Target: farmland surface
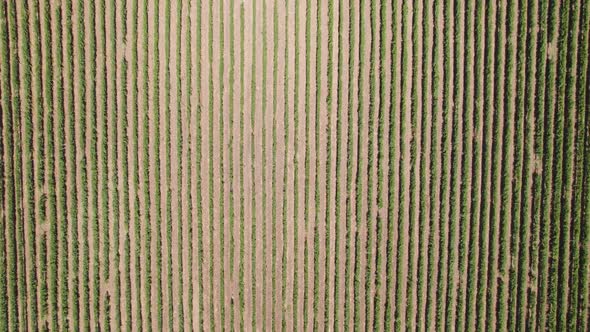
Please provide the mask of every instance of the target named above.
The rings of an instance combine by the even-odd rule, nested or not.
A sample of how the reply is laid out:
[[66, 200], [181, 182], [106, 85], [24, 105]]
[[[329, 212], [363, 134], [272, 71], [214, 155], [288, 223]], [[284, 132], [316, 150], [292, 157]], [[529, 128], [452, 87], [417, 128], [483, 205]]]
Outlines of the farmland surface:
[[324, 330], [590, 331], [590, 2], [586, 0], [341, 0], [0, 0], [0, 331], [37, 331]]

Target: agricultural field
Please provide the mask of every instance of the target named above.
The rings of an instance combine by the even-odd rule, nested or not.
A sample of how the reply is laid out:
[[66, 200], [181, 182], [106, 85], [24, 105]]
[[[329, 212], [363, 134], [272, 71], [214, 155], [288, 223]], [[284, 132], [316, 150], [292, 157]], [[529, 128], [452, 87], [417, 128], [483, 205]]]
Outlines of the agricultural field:
[[590, 331], [590, 2], [586, 0], [381, 0], [0, 0], [0, 331], [48, 331], [313, 330]]

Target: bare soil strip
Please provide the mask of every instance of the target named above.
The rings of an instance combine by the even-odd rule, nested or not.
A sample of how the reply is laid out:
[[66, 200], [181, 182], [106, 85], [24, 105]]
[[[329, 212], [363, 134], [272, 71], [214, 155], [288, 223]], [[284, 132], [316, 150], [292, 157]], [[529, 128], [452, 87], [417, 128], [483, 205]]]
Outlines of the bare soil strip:
[[295, 302], [294, 276], [296, 267], [295, 262], [297, 244], [295, 242], [298, 223], [294, 220], [295, 210], [295, 190], [297, 178], [294, 176], [296, 152], [295, 147], [296, 134], [295, 127], [295, 119], [297, 115], [294, 106], [297, 102], [292, 91], [296, 91], [298, 87], [294, 85], [296, 76], [295, 55], [299, 53], [295, 46], [298, 42], [294, 40], [295, 26], [294, 15], [295, 1], [288, 1], [284, 9], [285, 25], [285, 42], [284, 46], [286, 63], [284, 77], [284, 87], [285, 101], [283, 105], [284, 123], [284, 138], [285, 144], [284, 148], [283, 181], [283, 207], [282, 218], [284, 230], [283, 234], [288, 236], [283, 238], [284, 247], [283, 259], [281, 261], [283, 272], [282, 280], [283, 284], [281, 315], [281, 328], [293, 329], [297, 309]]

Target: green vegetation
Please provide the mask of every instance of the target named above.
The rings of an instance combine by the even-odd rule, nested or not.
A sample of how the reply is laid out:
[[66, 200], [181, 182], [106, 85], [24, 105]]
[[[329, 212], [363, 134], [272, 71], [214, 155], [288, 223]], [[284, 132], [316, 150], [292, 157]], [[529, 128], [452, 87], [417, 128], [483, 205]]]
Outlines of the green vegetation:
[[[353, 112], [348, 111], [347, 120], [347, 140], [346, 165], [347, 169], [346, 178], [346, 211], [345, 258], [345, 263], [344, 322], [344, 329], [349, 331], [352, 310], [350, 306], [351, 291], [351, 287], [350, 283], [353, 272], [351, 267], [352, 255], [351, 249], [352, 233], [352, 213], [353, 209], [351, 199], [352, 194], [353, 172], [353, 132], [354, 128], [353, 117]], [[348, 68], [347, 72], [348, 76], [348, 96], [347, 104], [349, 109], [352, 109], [353, 105], [354, 92], [352, 86], [354, 79], [353, 70], [355, 61], [354, 57], [356, 53], [356, 45], [355, 41], [356, 33], [356, 24], [352, 21], [356, 16], [355, 6], [349, 4], [349, 10], [348, 14], [349, 20], [348, 25], [349, 49], [347, 63], [348, 61]]]
[[[335, 265], [336, 271], [330, 271], [331, 256], [337, 255], [330, 255], [331, 229], [331, 193], [332, 177], [331, 173], [332, 165], [332, 125], [337, 117], [339, 109], [334, 109], [334, 64], [334, 37], [335, 11], [335, 4], [333, 0], [328, 2], [328, 46], [327, 69], [327, 90], [326, 105], [328, 113], [328, 121], [326, 129], [327, 138], [326, 147], [326, 161], [325, 165], [326, 169], [325, 186], [326, 197], [325, 214], [325, 236], [324, 246], [326, 254], [324, 276], [324, 323], [324, 329], [327, 330], [334, 327], [329, 324], [329, 319], [331, 303], [331, 280], [337, 282], [336, 278], [331, 276], [335, 275], [338, 268], [338, 264]], [[339, 80], [339, 72], [336, 72], [336, 79]], [[333, 293], [336, 298], [337, 293]]]
[[[263, 283], [263, 279], [256, 282], [253, 281], [257, 279], [257, 266], [256, 262], [257, 252], [257, 215], [258, 213], [256, 199], [257, 193], [254, 189], [256, 184], [256, 172], [255, 174], [256, 165], [255, 160], [257, 140], [256, 139], [256, 112], [257, 82], [256, 78], [257, 74], [257, 62], [256, 57], [258, 56], [257, 49], [257, 21], [256, 19], [259, 14], [256, 7], [256, 1], [252, 1], [252, 8], [251, 28], [252, 34], [250, 42], [252, 47], [251, 56], [251, 69], [250, 73], [251, 77], [249, 88], [250, 88], [250, 106], [249, 110], [250, 116], [250, 124], [249, 128], [250, 132], [250, 171], [251, 181], [250, 185], [251, 191], [251, 240], [251, 296], [251, 326], [255, 331], [258, 325], [257, 314], [257, 309], [258, 305], [256, 296], [258, 283]], [[213, 49], [211, 45], [210, 51]], [[209, 24], [212, 26], [212, 22]]]
[[296, 330], [588, 330], [590, 246], [590, 121], [588, 99], [590, 5], [580, 0], [549, 1], [503, 0], [498, 2], [444, 1], [218, 1], [94, 1], [0, 0], [0, 330], [166, 330], [183, 329]]
[[317, 331], [319, 326], [318, 316], [319, 288], [319, 279], [320, 247], [319, 221], [322, 216], [319, 208], [320, 204], [320, 188], [319, 177], [320, 153], [320, 144], [319, 140], [320, 132], [320, 110], [322, 102], [321, 99], [321, 71], [322, 73], [321, 53], [322, 33], [321, 6], [316, 4], [316, 38], [315, 81], [315, 113], [314, 117], [315, 127], [314, 129], [315, 135], [314, 141], [315, 145], [315, 162], [314, 197], [315, 206], [314, 207], [314, 232], [313, 241], [314, 245], [313, 250], [313, 269], [314, 273], [313, 280], [313, 290], [312, 307], [314, 315], [312, 327], [314, 331]]
[[[281, 330], [286, 330], [287, 326], [286, 316], [287, 314], [287, 271], [287, 252], [288, 234], [288, 203], [288, 193], [287, 189], [288, 181], [288, 175], [289, 149], [290, 139], [289, 132], [290, 128], [289, 123], [290, 119], [288, 111], [289, 109], [289, 79], [288, 75], [289, 69], [288, 62], [289, 64], [289, 16], [287, 11], [289, 7], [288, 1], [285, 1], [285, 15], [284, 19], [285, 33], [285, 45], [284, 49], [285, 53], [284, 77], [284, 98], [283, 133], [284, 148], [283, 171], [283, 177], [282, 182], [283, 190], [282, 211], [281, 215], [282, 227], [282, 256], [281, 260], [282, 270], [282, 287], [281, 292], [282, 302], [280, 307], [284, 309], [281, 318], [281, 322], [280, 326]], [[295, 228], [294, 233], [298, 231]]]
[[[276, 172], [277, 170], [277, 112], [278, 102], [277, 97], [278, 85], [278, 48], [279, 50], [278, 37], [279, 32], [278, 29], [279, 24], [278, 7], [276, 4], [273, 10], [273, 15], [272, 22], [273, 28], [272, 83], [272, 143], [271, 190], [272, 199], [271, 204], [271, 217], [272, 229], [271, 233], [273, 237], [277, 235], [277, 191], [276, 187], [278, 181]], [[272, 241], [271, 264], [271, 286], [272, 300], [271, 323], [270, 330], [275, 330], [276, 326], [274, 310], [277, 306], [277, 270], [276, 266], [277, 256], [277, 241]], [[233, 177], [233, 164], [230, 168], [230, 177]], [[232, 266], [230, 263], [230, 273], [234, 274]], [[233, 91], [230, 95], [230, 99], [233, 103]], [[230, 220], [234, 220], [233, 211], [230, 216]], [[233, 77], [233, 67], [230, 76], [230, 81]], [[233, 202], [230, 201], [230, 209], [233, 208]], [[232, 262], [233, 260], [233, 241], [232, 243]], [[229, 228], [233, 231], [233, 223]], [[233, 40], [230, 40], [230, 44], [233, 45]], [[229, 117], [233, 120], [233, 114]], [[283, 237], [283, 242], [285, 241], [286, 237]], [[230, 185], [234, 182], [230, 180]], [[229, 128], [233, 128], [232, 124]]]

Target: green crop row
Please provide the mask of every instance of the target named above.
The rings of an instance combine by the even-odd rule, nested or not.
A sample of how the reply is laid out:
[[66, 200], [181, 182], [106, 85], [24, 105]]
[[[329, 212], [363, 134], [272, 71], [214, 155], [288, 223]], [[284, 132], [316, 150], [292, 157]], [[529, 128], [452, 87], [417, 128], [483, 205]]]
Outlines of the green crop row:
[[[328, 20], [327, 24], [328, 32], [327, 41], [328, 39], [327, 74], [327, 87], [328, 91], [326, 99], [326, 105], [328, 112], [328, 123], [326, 129], [327, 136], [326, 149], [326, 161], [325, 165], [326, 169], [325, 186], [326, 197], [325, 214], [325, 235], [324, 246], [326, 254], [324, 269], [324, 320], [323, 324], [324, 328], [328, 330], [335, 327], [329, 325], [329, 319], [331, 303], [330, 289], [332, 288], [330, 284], [332, 279], [334, 283], [338, 282], [335, 276], [333, 280], [331, 275], [336, 275], [338, 270], [338, 264], [335, 264], [335, 270], [331, 272], [330, 267], [331, 260], [330, 256], [330, 241], [332, 237], [331, 226], [331, 197], [332, 141], [332, 125], [338, 116], [339, 109], [334, 110], [334, 92], [333, 88], [334, 76], [334, 42], [335, 6], [334, 1], [328, 1]], [[340, 79], [339, 67], [337, 67], [336, 80]], [[339, 296], [337, 292], [333, 293], [334, 298]], [[337, 311], [333, 310], [334, 316], [337, 316]], [[338, 154], [339, 149], [336, 149], [336, 154]], [[338, 250], [338, 246], [335, 246], [335, 250]]]
[[[289, 111], [289, 78], [288, 74], [289, 52], [289, 18], [288, 11], [290, 7], [288, 1], [285, 1], [285, 15], [284, 19], [285, 35], [285, 45], [284, 49], [285, 55], [284, 76], [283, 75], [284, 85], [284, 106], [283, 131], [284, 145], [285, 149], [283, 162], [282, 197], [283, 197], [282, 204], [281, 218], [282, 224], [282, 255], [281, 259], [282, 271], [282, 284], [281, 293], [282, 299], [281, 308], [287, 308], [287, 248], [284, 244], [288, 242], [288, 232], [287, 225], [288, 219], [287, 212], [288, 176], [289, 148]], [[287, 312], [284, 310], [281, 316], [280, 329], [283, 330], [287, 329], [286, 318]]]
[[351, 200], [353, 180], [353, 162], [352, 158], [353, 154], [353, 131], [354, 125], [352, 107], [353, 107], [354, 93], [352, 86], [354, 79], [353, 69], [355, 61], [354, 56], [356, 53], [356, 25], [354, 22], [356, 15], [356, 9], [354, 5], [349, 2], [348, 11], [348, 35], [349, 37], [348, 42], [349, 50], [347, 59], [348, 67], [348, 94], [347, 98], [348, 110], [347, 115], [346, 166], [346, 212], [345, 257], [345, 293], [344, 297], [345, 301], [344, 306], [344, 329], [349, 331], [352, 312], [349, 299], [352, 299], [351, 290], [351, 282], [353, 271], [351, 268], [352, 252], [352, 214], [353, 208]]
[[[271, 181], [271, 233], [273, 237], [278, 236], [277, 227], [277, 191], [276, 187], [278, 181], [276, 172], [277, 168], [277, 128], [278, 124], [277, 119], [278, 97], [277, 99], [278, 85], [278, 67], [279, 33], [278, 26], [279, 28], [278, 4], [273, 5], [272, 22], [273, 39], [272, 60], [272, 134], [271, 132], [272, 139], [271, 148], [272, 152]], [[272, 299], [271, 324], [270, 326], [271, 330], [276, 330], [276, 325], [274, 311], [278, 304], [276, 292], [277, 294], [277, 241], [272, 241], [271, 256], [271, 295]], [[233, 184], [233, 166], [231, 162], [232, 149], [230, 153], [230, 185]], [[233, 111], [230, 115], [230, 127], [233, 131]], [[233, 93], [230, 93], [230, 99], [232, 103], [229, 109], [233, 109]], [[233, 78], [233, 67], [230, 68], [230, 82]], [[233, 202], [230, 194], [230, 209], [233, 209]], [[230, 271], [233, 275], [232, 263], [230, 263]], [[233, 233], [233, 223], [230, 223], [230, 228]], [[230, 40], [230, 48], [232, 48], [233, 40]], [[231, 249], [231, 256], [233, 261], [233, 249]], [[234, 216], [230, 213], [230, 222]], [[234, 61], [232, 56], [229, 61]], [[287, 237], [283, 237], [283, 244], [286, 238]], [[229, 90], [233, 90], [232, 85]], [[231, 324], [233, 325], [233, 318]]]
[[[315, 157], [314, 190], [314, 202], [313, 247], [313, 292], [312, 303], [313, 317], [307, 320], [312, 327], [314, 331], [317, 331], [319, 326], [318, 316], [319, 288], [319, 278], [320, 250], [319, 228], [320, 212], [319, 208], [320, 204], [319, 192], [320, 188], [319, 183], [320, 149], [320, 144], [319, 140], [320, 128], [321, 82], [322, 71], [321, 54], [322, 32], [321, 7], [319, 3], [316, 3], [316, 24], [315, 66], [315, 94], [314, 121], [315, 125], [314, 131], [315, 135], [314, 139]], [[311, 146], [308, 143], [308, 148]]]
[[[343, 45], [344, 35], [343, 20], [344, 8], [344, 4], [339, 3], [338, 8], [338, 39], [337, 43], [338, 47], [336, 85], [336, 108], [334, 116], [336, 117], [336, 166], [335, 173], [337, 177], [341, 174], [342, 165], [347, 161], [342, 158], [343, 150], [343, 120], [345, 113], [342, 105], [344, 97], [344, 89], [340, 89], [343, 80], [344, 54], [345, 54]], [[340, 314], [339, 316], [340, 300], [340, 288], [343, 276], [338, 272], [340, 271], [341, 259], [339, 254], [334, 255], [335, 276], [333, 290], [334, 297], [333, 302], [333, 309], [334, 317], [333, 328], [339, 328]], [[335, 194], [335, 250], [339, 252], [342, 233], [342, 220], [346, 219], [342, 212], [342, 187], [337, 180]], [[330, 2], [331, 6], [330, 17], [334, 16], [334, 4]], [[331, 93], [330, 104], [333, 98]], [[331, 75], [328, 79], [331, 80]], [[345, 256], [344, 261], [347, 261]]]

